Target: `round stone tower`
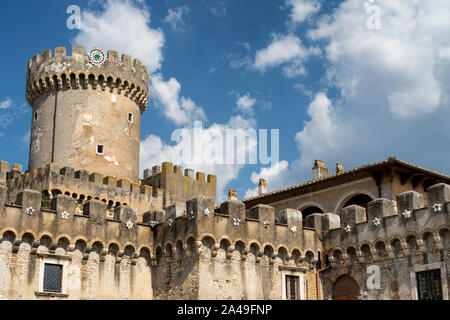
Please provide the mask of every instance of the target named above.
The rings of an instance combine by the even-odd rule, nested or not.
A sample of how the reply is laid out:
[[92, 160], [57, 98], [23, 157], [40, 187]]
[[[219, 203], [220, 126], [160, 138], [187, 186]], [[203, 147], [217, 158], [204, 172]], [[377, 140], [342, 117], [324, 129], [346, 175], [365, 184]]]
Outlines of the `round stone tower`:
[[128, 179], [132, 182], [137, 182], [139, 171], [140, 125], [141, 115], [146, 109], [148, 102], [148, 85], [149, 75], [145, 66], [137, 59], [133, 59], [124, 53], [119, 60], [117, 51], [109, 50], [106, 58], [100, 48], [96, 54], [87, 54], [82, 46], [73, 46], [71, 55], [67, 55], [64, 47], [56, 48], [53, 57], [51, 50], [46, 50], [29, 61], [27, 73], [26, 97], [33, 110], [32, 119], [28, 170], [34, 170], [53, 162], [61, 167], [72, 167], [76, 170], [83, 169], [91, 173], [95, 172], [121, 179]]

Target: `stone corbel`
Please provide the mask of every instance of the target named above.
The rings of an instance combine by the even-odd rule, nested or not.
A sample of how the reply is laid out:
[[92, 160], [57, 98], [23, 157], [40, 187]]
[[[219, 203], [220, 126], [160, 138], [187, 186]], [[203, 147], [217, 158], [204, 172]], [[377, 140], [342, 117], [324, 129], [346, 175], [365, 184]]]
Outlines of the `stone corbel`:
[[385, 248], [386, 251], [388, 255], [388, 258], [393, 259], [395, 258], [395, 254], [392, 247], [390, 245], [386, 245]]
[[444, 248], [443, 243], [438, 233], [433, 233], [433, 238], [438, 250], [443, 250]]
[[248, 253], [249, 253], [249, 250], [248, 249], [244, 249], [242, 253], [241, 254], [241, 261], [246, 261]]
[[426, 253], [426, 248], [424, 243], [422, 239], [417, 239], [417, 245], [419, 248], [418, 252], [419, 251], [421, 253]]
[[202, 246], [202, 242], [200, 241], [195, 241], [195, 250], [196, 254], [200, 255], [202, 252], [203, 251]]
[[264, 252], [260, 250], [260, 252], [259, 250], [256, 256], [256, 261], [257, 263], [261, 262], [261, 259], [264, 254]]
[[401, 242], [400, 244], [404, 254], [406, 255], [404, 256], [410, 256], [411, 253], [406, 242]]
[[366, 260], [361, 250], [356, 250], [357, 258], [359, 262], [363, 264], [366, 263]]
[[370, 251], [371, 252], [373, 261], [376, 262], [380, 260], [380, 259], [376, 250], [373, 246], [372, 248], [371, 246]]
[[191, 257], [192, 255], [192, 253], [187, 244], [183, 244], [183, 249], [187, 257]]
[[231, 245], [230, 245], [226, 251], [226, 259], [231, 259], [232, 255], [232, 254], [235, 250], [235, 247]]
[[348, 254], [347, 253], [343, 253], [342, 256], [343, 264], [346, 266], [350, 266], [352, 263], [351, 264], [352, 260]]
[[220, 245], [219, 243], [215, 243], [212, 249], [211, 248], [211, 253], [212, 257], [216, 257], [218, 252], [218, 249], [220, 249]]

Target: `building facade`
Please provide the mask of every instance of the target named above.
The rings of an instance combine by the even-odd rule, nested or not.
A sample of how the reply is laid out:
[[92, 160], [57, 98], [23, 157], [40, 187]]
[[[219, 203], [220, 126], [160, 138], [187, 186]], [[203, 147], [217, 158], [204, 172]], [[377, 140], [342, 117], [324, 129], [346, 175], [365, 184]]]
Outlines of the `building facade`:
[[74, 46], [70, 56], [63, 47], [44, 51], [30, 60], [27, 73], [27, 100], [33, 109], [28, 170], [23, 172], [21, 165], [0, 162], [0, 299], [282, 299], [305, 300], [338, 299], [449, 299], [449, 245], [450, 177], [394, 158], [345, 171], [341, 163], [336, 165], [336, 173], [329, 175], [327, 165], [318, 159], [313, 165], [311, 181], [268, 193], [266, 181], [261, 180], [256, 197], [240, 200], [232, 189], [227, 201], [216, 205], [216, 176], [181, 168], [168, 162], [144, 171], [143, 179], [139, 179], [140, 119], [148, 104], [148, 72], [140, 61], [112, 50], [98, 62], [80, 46]]

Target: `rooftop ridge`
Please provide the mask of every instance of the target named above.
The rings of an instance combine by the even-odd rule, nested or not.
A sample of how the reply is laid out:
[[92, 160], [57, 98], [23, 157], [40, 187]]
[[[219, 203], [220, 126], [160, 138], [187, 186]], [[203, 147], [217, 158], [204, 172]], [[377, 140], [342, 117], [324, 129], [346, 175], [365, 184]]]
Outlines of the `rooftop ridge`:
[[376, 162], [374, 162], [367, 164], [338, 173], [337, 173], [324, 177], [299, 184], [287, 187], [269, 192], [259, 195], [243, 199], [244, 202], [265, 198], [273, 195], [280, 194], [287, 191], [303, 187], [335, 178], [339, 176], [345, 175], [365, 169], [377, 166], [391, 162], [393, 163], [397, 163], [416, 169], [441, 177], [450, 181], [450, 176], [436, 171], [424, 168], [396, 158], [391, 156], [390, 158]]

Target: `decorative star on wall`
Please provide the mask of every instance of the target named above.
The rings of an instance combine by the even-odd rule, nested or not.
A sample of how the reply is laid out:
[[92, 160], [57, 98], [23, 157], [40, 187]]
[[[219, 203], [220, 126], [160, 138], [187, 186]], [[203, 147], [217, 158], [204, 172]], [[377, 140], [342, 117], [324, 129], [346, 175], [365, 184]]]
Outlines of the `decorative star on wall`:
[[436, 203], [436, 204], [433, 205], [433, 208], [434, 212], [440, 212], [442, 209], [441, 204]]
[[348, 234], [351, 230], [351, 227], [352, 226], [348, 225], [345, 227], [345, 230]]
[[405, 211], [401, 214], [403, 215], [405, 219], [409, 219], [411, 216], [412, 211], [409, 211], [405, 209]]
[[266, 228], [270, 225], [269, 221], [266, 220], [263, 222], [264, 228]]
[[127, 230], [128, 228], [129, 230], [133, 228], [134, 224], [133, 222], [129, 221], [126, 223]]
[[297, 232], [297, 228], [298, 227], [294, 226], [290, 228], [291, 232], [296, 233]]
[[157, 222], [158, 221], [150, 221], [149, 223], [152, 229], [153, 228], [156, 226]]
[[208, 208], [206, 208], [203, 210], [203, 214], [206, 216], [209, 216], [210, 212]]
[[169, 228], [173, 223], [173, 219], [168, 219], [167, 221]]
[[35, 210], [31, 207], [27, 208], [26, 211], [27, 215], [33, 215]]
[[189, 216], [189, 220], [193, 220], [195, 217], [195, 213], [192, 211], [191, 211]]
[[242, 220], [235, 218], [233, 218], [233, 222], [235, 226], [239, 226], [240, 225], [240, 221]]
[[64, 219], [68, 220], [68, 219], [70, 215], [67, 211], [65, 211], [61, 213], [61, 218]]
[[373, 225], [378, 226], [381, 224], [381, 220], [377, 217], [373, 219]]

